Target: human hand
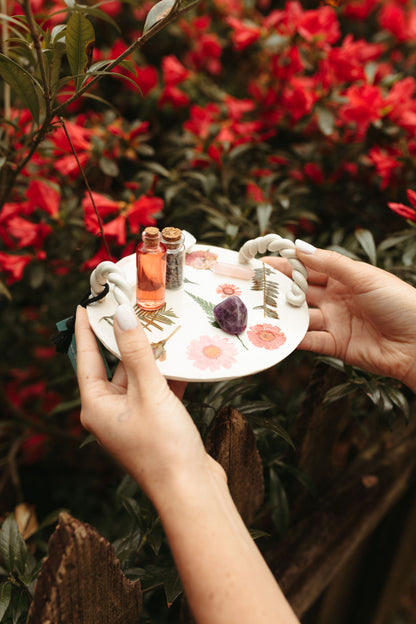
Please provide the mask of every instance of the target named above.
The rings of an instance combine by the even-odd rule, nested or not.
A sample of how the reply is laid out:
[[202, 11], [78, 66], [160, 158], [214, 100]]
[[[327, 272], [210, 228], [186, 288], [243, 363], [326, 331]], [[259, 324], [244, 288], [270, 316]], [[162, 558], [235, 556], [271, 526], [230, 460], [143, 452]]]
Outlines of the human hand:
[[[159, 371], [149, 343], [133, 311], [126, 304], [117, 309], [114, 322], [114, 331], [122, 359], [110, 383], [107, 379], [103, 363], [85, 309], [79, 306], [76, 316], [77, 372], [81, 398], [81, 422], [137, 482], [157, 506], [157, 495], [162, 496], [175, 479], [186, 479], [189, 475], [212, 469], [214, 463], [216, 471], [221, 469], [206, 452], [198, 431], [190, 416]], [[184, 390], [179, 381], [175, 383], [178, 392]]]
[[[396, 378], [416, 391], [416, 289], [388, 272], [363, 262], [356, 261], [332, 251], [317, 249], [302, 241], [297, 241], [297, 255], [308, 270], [308, 284], [307, 299], [310, 317], [309, 329], [299, 348], [339, 358], [347, 364], [354, 365], [371, 372]], [[263, 260], [267, 263], [290, 276], [291, 268], [284, 258], [269, 257]]]

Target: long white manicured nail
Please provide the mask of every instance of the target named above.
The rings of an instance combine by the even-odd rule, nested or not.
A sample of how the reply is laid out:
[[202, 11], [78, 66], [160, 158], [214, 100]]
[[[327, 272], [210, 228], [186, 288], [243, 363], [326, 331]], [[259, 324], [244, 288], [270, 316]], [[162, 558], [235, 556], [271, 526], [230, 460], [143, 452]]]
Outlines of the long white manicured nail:
[[120, 328], [124, 331], [130, 330], [136, 328], [138, 324], [137, 318], [131, 306], [127, 304], [122, 304], [118, 306], [115, 314], [115, 318]]
[[311, 255], [314, 254], [317, 248], [311, 244], [307, 242], [300, 239], [296, 239], [295, 243], [296, 249], [303, 253]]

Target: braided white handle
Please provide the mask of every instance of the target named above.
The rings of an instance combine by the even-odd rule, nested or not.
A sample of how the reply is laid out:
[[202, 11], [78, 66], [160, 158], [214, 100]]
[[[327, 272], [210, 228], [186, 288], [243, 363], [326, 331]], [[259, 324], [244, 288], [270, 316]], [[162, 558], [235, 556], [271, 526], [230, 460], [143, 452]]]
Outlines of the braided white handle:
[[130, 304], [131, 294], [131, 288], [128, 284], [123, 274], [116, 264], [110, 261], [104, 261], [97, 266], [92, 273], [90, 279], [91, 296], [95, 296], [101, 293], [107, 281], [114, 285], [113, 292], [115, 298], [118, 304], [120, 305], [124, 303]]
[[295, 245], [291, 240], [283, 238], [276, 234], [267, 234], [266, 236], [253, 239], [244, 243], [239, 252], [239, 263], [246, 263], [258, 253], [263, 254], [267, 251], [275, 252], [278, 251], [281, 256], [287, 258], [292, 267], [292, 289], [288, 292], [286, 296], [288, 303], [299, 308], [305, 302], [307, 287], [308, 289], [307, 276], [307, 271], [303, 264], [297, 259]]

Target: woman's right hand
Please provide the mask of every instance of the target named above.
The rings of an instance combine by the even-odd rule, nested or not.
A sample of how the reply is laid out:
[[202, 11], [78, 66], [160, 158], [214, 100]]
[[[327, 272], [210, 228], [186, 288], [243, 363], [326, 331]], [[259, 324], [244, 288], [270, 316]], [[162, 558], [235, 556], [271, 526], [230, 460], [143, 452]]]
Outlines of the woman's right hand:
[[[389, 376], [401, 381], [416, 392], [416, 289], [392, 274], [366, 263], [353, 260], [333, 251], [318, 249], [302, 241], [297, 241], [297, 255], [308, 270], [308, 282], [307, 301], [310, 307], [310, 322], [308, 332], [298, 348], [339, 358], [347, 364], [354, 365], [373, 373]], [[269, 256], [265, 262], [290, 275], [291, 270], [286, 260]]]

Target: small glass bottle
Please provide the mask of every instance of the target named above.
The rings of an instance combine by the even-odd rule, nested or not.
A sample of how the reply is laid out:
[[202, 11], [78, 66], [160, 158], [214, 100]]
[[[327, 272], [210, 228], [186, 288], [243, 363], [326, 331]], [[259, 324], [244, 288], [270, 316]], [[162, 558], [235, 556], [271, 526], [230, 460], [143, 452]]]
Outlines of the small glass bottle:
[[184, 265], [184, 254], [185, 250], [184, 243], [184, 235], [180, 229], [175, 227], [165, 227], [162, 231], [162, 241], [166, 248], [167, 252], [166, 279], [166, 288], [172, 290], [177, 290], [183, 285]]
[[137, 245], [136, 252], [137, 283], [136, 294], [137, 305], [142, 308], [148, 310], [155, 310], [163, 306], [165, 302], [166, 260], [166, 247], [161, 241], [161, 235], [158, 228], [154, 227], [146, 227], [142, 234], [142, 241]]

